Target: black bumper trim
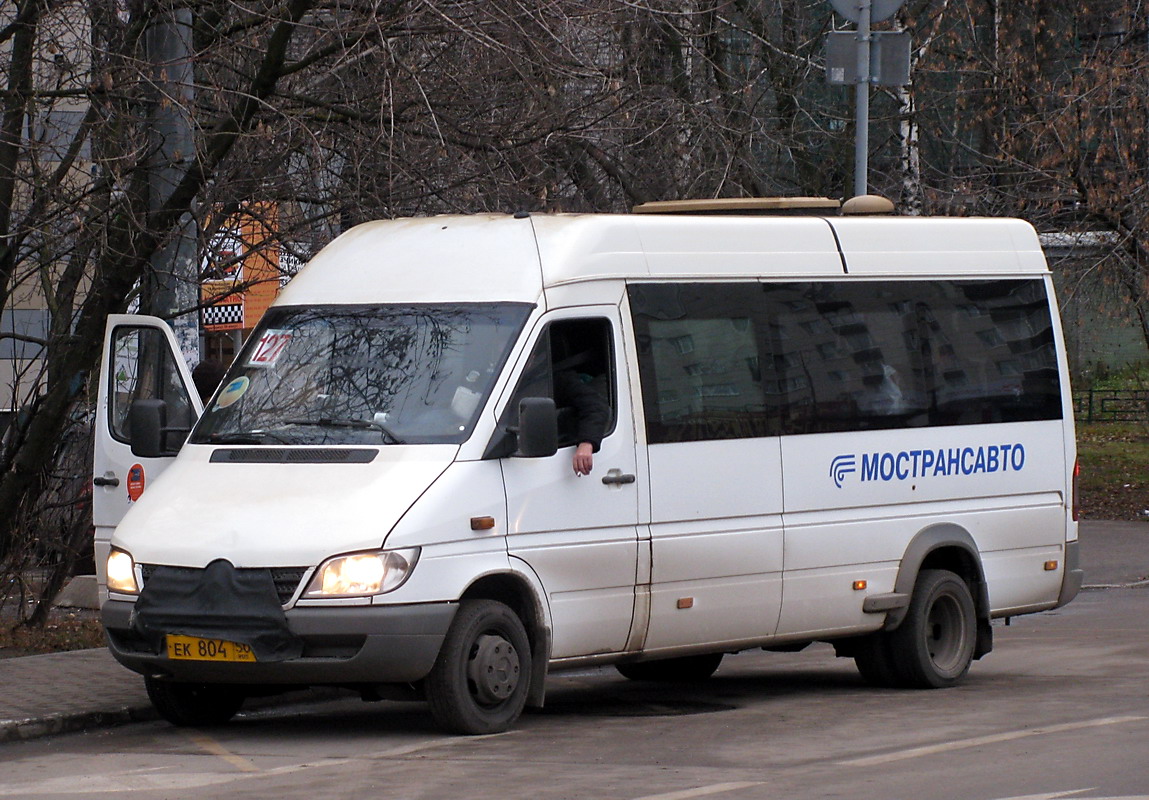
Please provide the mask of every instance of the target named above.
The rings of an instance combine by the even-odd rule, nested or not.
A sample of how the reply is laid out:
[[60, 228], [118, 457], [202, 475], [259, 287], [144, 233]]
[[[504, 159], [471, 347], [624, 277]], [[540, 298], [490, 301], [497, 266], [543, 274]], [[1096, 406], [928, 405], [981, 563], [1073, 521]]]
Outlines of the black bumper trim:
[[[423, 679], [430, 671], [458, 606], [454, 602], [397, 606], [355, 606], [294, 608], [285, 612], [290, 630], [304, 641], [304, 657], [284, 661], [261, 663], [230, 663], [172, 660], [164, 654], [151, 653], [131, 631], [132, 602], [109, 600], [102, 608], [102, 622], [108, 631], [110, 652], [122, 665], [138, 673], [184, 681], [237, 683], [241, 684], [336, 685], [371, 683], [407, 683]], [[363, 645], [346, 657], [308, 657], [307, 652], [331, 652], [331, 643], [361, 640]]]

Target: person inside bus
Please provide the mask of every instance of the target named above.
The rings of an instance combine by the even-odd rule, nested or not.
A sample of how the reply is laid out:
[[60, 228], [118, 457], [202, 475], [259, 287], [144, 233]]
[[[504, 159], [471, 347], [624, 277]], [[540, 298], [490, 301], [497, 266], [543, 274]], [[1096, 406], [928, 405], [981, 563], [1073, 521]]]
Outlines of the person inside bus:
[[559, 446], [576, 445], [571, 464], [577, 477], [589, 474], [593, 467], [593, 454], [598, 451], [612, 420], [613, 410], [608, 398], [609, 325], [601, 318], [557, 321], [550, 330], [553, 396], [559, 413]]
[[599, 319], [561, 320], [551, 324], [537, 343], [505, 414], [503, 425], [512, 428], [518, 423], [514, 419], [521, 397], [551, 397], [558, 413], [558, 447], [575, 446], [571, 467], [577, 477], [589, 474], [593, 468], [593, 457], [614, 420], [613, 393], [610, 388], [610, 330], [608, 321]]
[[593, 387], [593, 377], [572, 368], [556, 369], [554, 376], [554, 399], [560, 414], [568, 411], [570, 419], [569, 425], [570, 437], [577, 445], [572, 459], [572, 467], [576, 475], [580, 477], [589, 474], [593, 467], [593, 455], [599, 449], [611, 417], [611, 409], [605, 398]]

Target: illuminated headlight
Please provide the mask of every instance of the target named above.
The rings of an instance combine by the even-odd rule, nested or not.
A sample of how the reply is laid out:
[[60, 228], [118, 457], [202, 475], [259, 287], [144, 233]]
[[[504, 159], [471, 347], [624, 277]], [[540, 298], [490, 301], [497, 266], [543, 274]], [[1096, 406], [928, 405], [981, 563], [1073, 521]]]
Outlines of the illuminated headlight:
[[413, 569], [418, 558], [419, 548], [353, 554], [332, 558], [322, 564], [315, 574], [303, 596], [309, 598], [367, 596], [393, 591], [403, 584]]
[[109, 591], [128, 594], [138, 594], [139, 590], [136, 579], [134, 559], [124, 551], [112, 549], [108, 557], [107, 564], [107, 587]]

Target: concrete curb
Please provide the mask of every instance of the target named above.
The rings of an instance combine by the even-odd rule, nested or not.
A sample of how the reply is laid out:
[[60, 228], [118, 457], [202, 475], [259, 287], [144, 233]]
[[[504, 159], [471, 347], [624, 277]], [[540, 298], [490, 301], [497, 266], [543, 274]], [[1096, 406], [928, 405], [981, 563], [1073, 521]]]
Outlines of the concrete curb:
[[126, 707], [116, 710], [55, 714], [39, 718], [32, 718], [20, 720], [0, 720], [0, 743], [29, 740], [64, 733], [77, 732], [94, 728], [106, 728], [134, 722], [144, 722], [158, 719], [158, 713], [149, 705], [141, 707]]

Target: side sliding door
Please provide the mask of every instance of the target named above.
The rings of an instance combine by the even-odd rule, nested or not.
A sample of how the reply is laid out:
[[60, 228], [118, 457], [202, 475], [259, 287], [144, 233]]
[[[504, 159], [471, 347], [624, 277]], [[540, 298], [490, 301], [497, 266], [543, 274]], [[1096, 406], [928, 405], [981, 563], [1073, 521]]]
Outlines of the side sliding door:
[[771, 636], [777, 628], [782, 593], [783, 545], [781, 460], [776, 417], [770, 401], [775, 388], [767, 378], [762, 354], [769, 352], [770, 322], [761, 312], [761, 285], [750, 281], [724, 284], [631, 284], [628, 294], [636, 342], [649, 461], [650, 521], [650, 612], [644, 650], [650, 654], [681, 647], [756, 640]]

